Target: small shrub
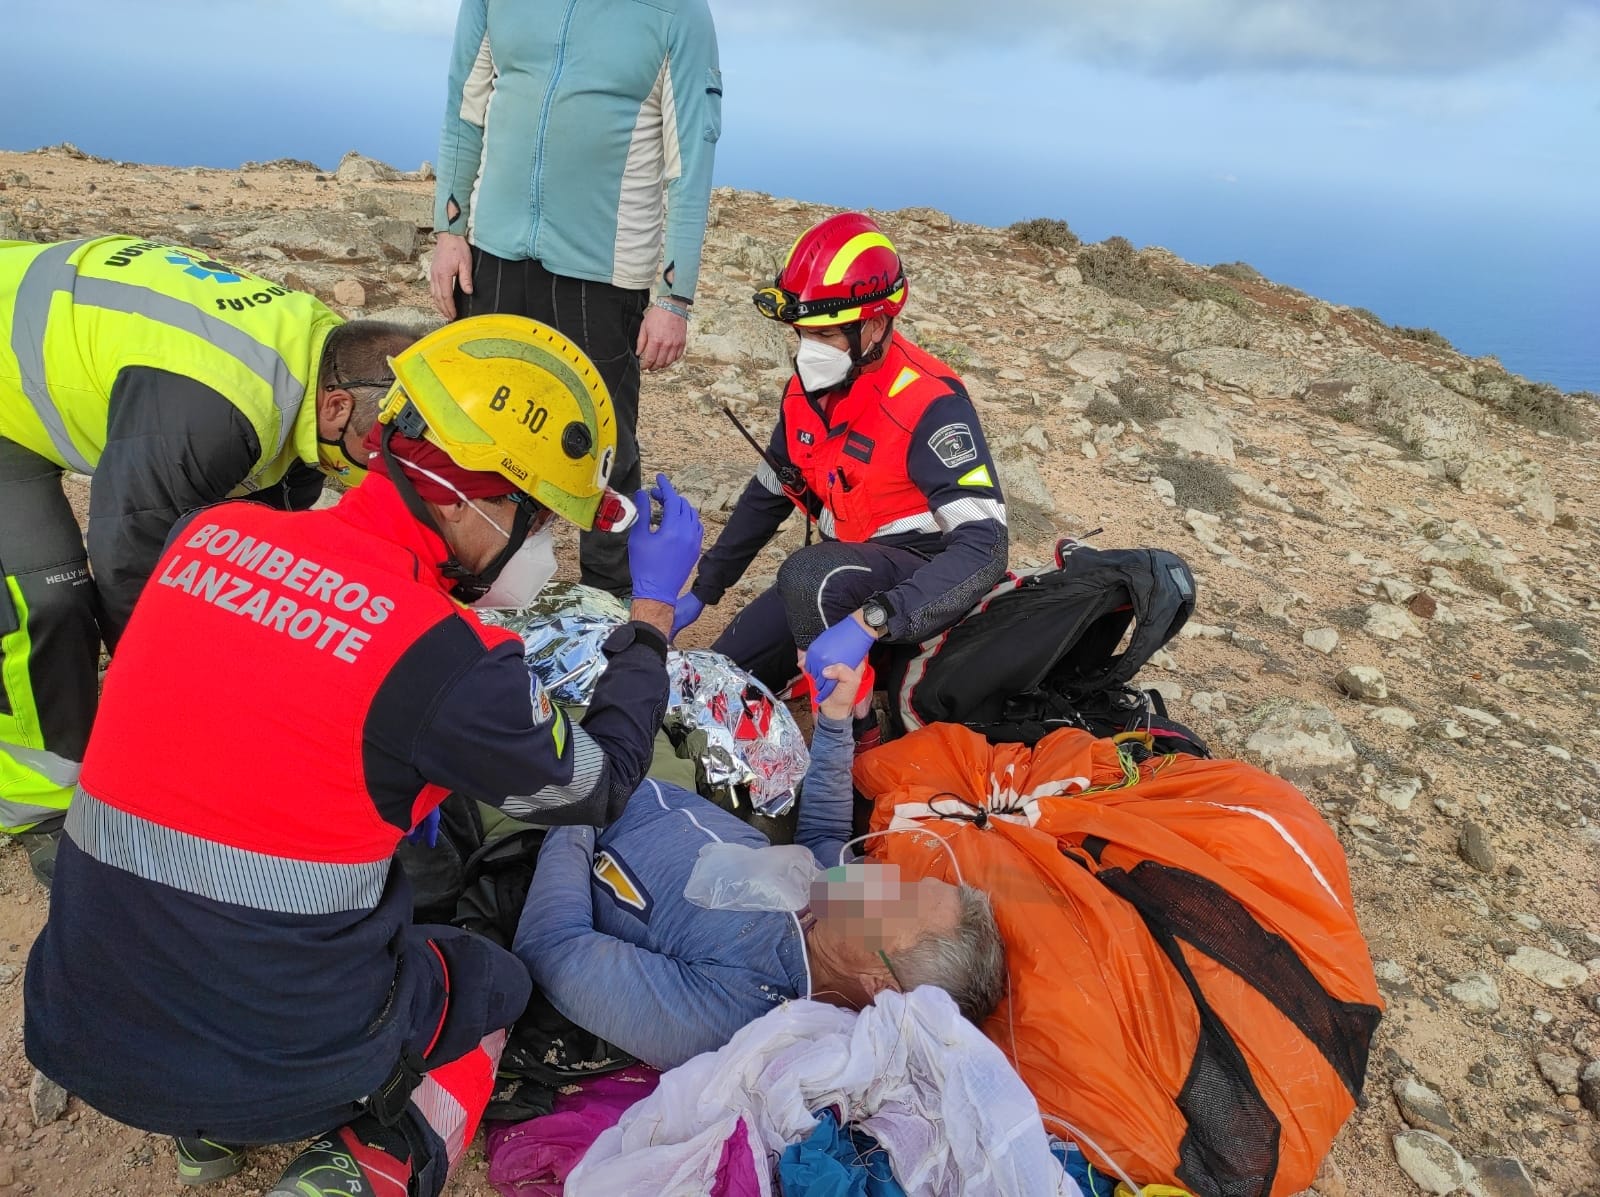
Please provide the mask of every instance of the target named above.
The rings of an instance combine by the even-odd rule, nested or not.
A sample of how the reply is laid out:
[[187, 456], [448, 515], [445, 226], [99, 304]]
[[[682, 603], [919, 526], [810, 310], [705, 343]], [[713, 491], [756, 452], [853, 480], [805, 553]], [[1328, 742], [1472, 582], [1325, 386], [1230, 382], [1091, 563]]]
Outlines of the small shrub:
[[1453, 351], [1454, 347], [1448, 339], [1434, 329], [1425, 327], [1418, 328], [1406, 327], [1395, 325], [1392, 330], [1403, 338], [1429, 345], [1436, 348]]
[[1158, 273], [1141, 259], [1133, 245], [1125, 238], [1116, 236], [1094, 245], [1084, 247], [1079, 253], [1078, 266], [1087, 284], [1094, 286], [1113, 296], [1128, 299], [1144, 307], [1158, 307], [1171, 303], [1174, 293]]
[[1170, 283], [1177, 293], [1190, 300], [1209, 299], [1236, 311], [1246, 310], [1249, 302], [1243, 294], [1224, 283], [1209, 279], [1194, 279], [1181, 275], [1173, 275]]
[[1045, 248], [1062, 250], [1070, 252], [1078, 249], [1082, 241], [1070, 228], [1065, 220], [1041, 217], [1014, 223], [1007, 230], [1013, 238], [1025, 243]]
[[1225, 467], [1207, 459], [1173, 456], [1148, 459], [1172, 485], [1178, 506], [1215, 514], [1236, 511], [1239, 506], [1239, 497]]
[[1387, 327], [1386, 322], [1374, 312], [1363, 307], [1353, 307], [1349, 309], [1351, 314], [1379, 327]]
[[1124, 374], [1107, 388], [1116, 398], [1122, 411], [1127, 415], [1141, 422], [1149, 422], [1165, 418], [1172, 414], [1171, 395], [1158, 390], [1129, 374]]
[[1584, 435], [1583, 400], [1575, 396], [1565, 394], [1550, 384], [1532, 382], [1506, 373], [1485, 371], [1479, 374], [1477, 390], [1481, 401], [1516, 422], [1532, 429], [1549, 432], [1575, 439]]
[[1145, 260], [1125, 237], [1111, 237], [1103, 242], [1082, 248], [1078, 257], [1078, 266], [1086, 283], [1117, 297], [1128, 299], [1146, 308], [1169, 306], [1175, 299], [1194, 300], [1208, 299], [1236, 310], [1244, 310], [1249, 303], [1242, 294], [1217, 279], [1197, 278]]
[[1264, 282], [1264, 276], [1248, 263], [1240, 261], [1229, 263], [1223, 263], [1211, 267], [1211, 271], [1216, 274], [1239, 281], [1254, 282]]
[[1127, 414], [1119, 402], [1106, 396], [1096, 394], [1084, 408], [1084, 417], [1095, 425], [1108, 426], [1121, 422], [1126, 418]]

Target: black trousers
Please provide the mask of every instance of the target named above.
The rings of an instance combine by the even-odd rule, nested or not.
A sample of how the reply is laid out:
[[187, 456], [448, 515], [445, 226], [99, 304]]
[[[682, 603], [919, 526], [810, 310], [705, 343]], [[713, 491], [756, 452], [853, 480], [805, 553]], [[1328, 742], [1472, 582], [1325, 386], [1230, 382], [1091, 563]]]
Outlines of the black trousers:
[[[649, 290], [634, 290], [553, 274], [535, 260], [505, 260], [474, 246], [472, 264], [473, 294], [467, 296], [458, 286], [454, 294], [458, 317], [503, 313], [527, 316], [555, 328], [575, 343], [594, 363], [610, 394], [617, 425], [617, 449], [609, 485], [630, 497], [640, 486], [641, 466], [636, 434], [641, 376], [636, 348], [641, 325], [650, 301]], [[580, 537], [581, 582], [608, 591], [625, 600], [632, 596], [626, 534], [587, 532]]]
[[84, 540], [61, 486], [62, 468], [16, 443], [0, 437], [0, 830], [17, 831], [63, 814], [70, 802], [97, 707], [100, 603], [88, 570]]
[[825, 541], [799, 549], [780, 566], [775, 585], [757, 597], [734, 618], [713, 645], [776, 692], [799, 675], [798, 655], [825, 629], [851, 613], [873, 594], [892, 588], [924, 564], [927, 558], [910, 550], [868, 543], [855, 544]]

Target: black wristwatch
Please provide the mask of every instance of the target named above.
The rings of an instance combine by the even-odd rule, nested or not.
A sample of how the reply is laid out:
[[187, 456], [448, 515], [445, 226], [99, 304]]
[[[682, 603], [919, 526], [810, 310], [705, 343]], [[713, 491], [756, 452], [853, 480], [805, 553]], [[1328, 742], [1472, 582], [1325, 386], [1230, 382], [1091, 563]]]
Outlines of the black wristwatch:
[[892, 613], [889, 605], [881, 594], [869, 597], [861, 607], [862, 617], [868, 628], [877, 633], [883, 633], [886, 629]]

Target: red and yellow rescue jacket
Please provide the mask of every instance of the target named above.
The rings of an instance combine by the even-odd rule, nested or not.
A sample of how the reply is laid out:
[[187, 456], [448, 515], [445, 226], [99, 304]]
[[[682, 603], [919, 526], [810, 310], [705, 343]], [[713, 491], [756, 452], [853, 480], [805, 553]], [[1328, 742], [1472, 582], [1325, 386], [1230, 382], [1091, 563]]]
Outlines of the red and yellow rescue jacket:
[[57, 860], [56, 902], [29, 959], [26, 1046], [37, 1067], [112, 1117], [141, 1128], [180, 1135], [289, 1120], [369, 1095], [397, 1063], [422, 962], [397, 958], [399, 937], [412, 915], [410, 886], [392, 859], [399, 838], [452, 791], [546, 823], [605, 823], [619, 811], [645, 769], [666, 696], [663, 638], [639, 625], [624, 625], [607, 645], [610, 663], [582, 727], [571, 722], [528, 677], [518, 636], [485, 626], [452, 599], [440, 571], [444, 542], [414, 519], [389, 481], [373, 475], [331, 510], [288, 515], [245, 501], [206, 508], [177, 528], [138, 604], [111, 670]]
[[914, 550], [930, 561], [888, 592], [891, 641], [916, 641], [946, 628], [1005, 573], [1008, 547], [1006, 513], [997, 473], [976, 412], [959, 377], [945, 364], [895, 333], [880, 364], [861, 373], [845, 391], [816, 398], [807, 395], [797, 375], [790, 379], [767, 451], [773, 465], [762, 461], [714, 546], [704, 554], [692, 591], [706, 603], [717, 603], [796, 507], [779, 482], [778, 471], [793, 467], [808, 486], [804, 507], [823, 537], [853, 543], [871, 542]]

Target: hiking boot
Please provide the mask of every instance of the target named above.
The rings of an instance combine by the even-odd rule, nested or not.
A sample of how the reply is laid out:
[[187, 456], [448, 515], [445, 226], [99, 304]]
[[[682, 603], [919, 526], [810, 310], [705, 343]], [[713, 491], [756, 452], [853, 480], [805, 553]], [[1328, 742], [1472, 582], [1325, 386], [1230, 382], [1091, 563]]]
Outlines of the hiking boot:
[[263, 1197], [407, 1197], [413, 1172], [410, 1150], [401, 1131], [382, 1127], [371, 1117], [364, 1117], [311, 1144], [293, 1160], [277, 1183]]
[[223, 1179], [238, 1172], [244, 1163], [244, 1149], [197, 1137], [174, 1137], [177, 1169], [180, 1181], [186, 1185], [199, 1186]]
[[31, 872], [48, 891], [52, 884], [56, 854], [63, 833], [65, 814], [46, 819], [24, 831], [16, 833], [16, 838], [28, 853]]

